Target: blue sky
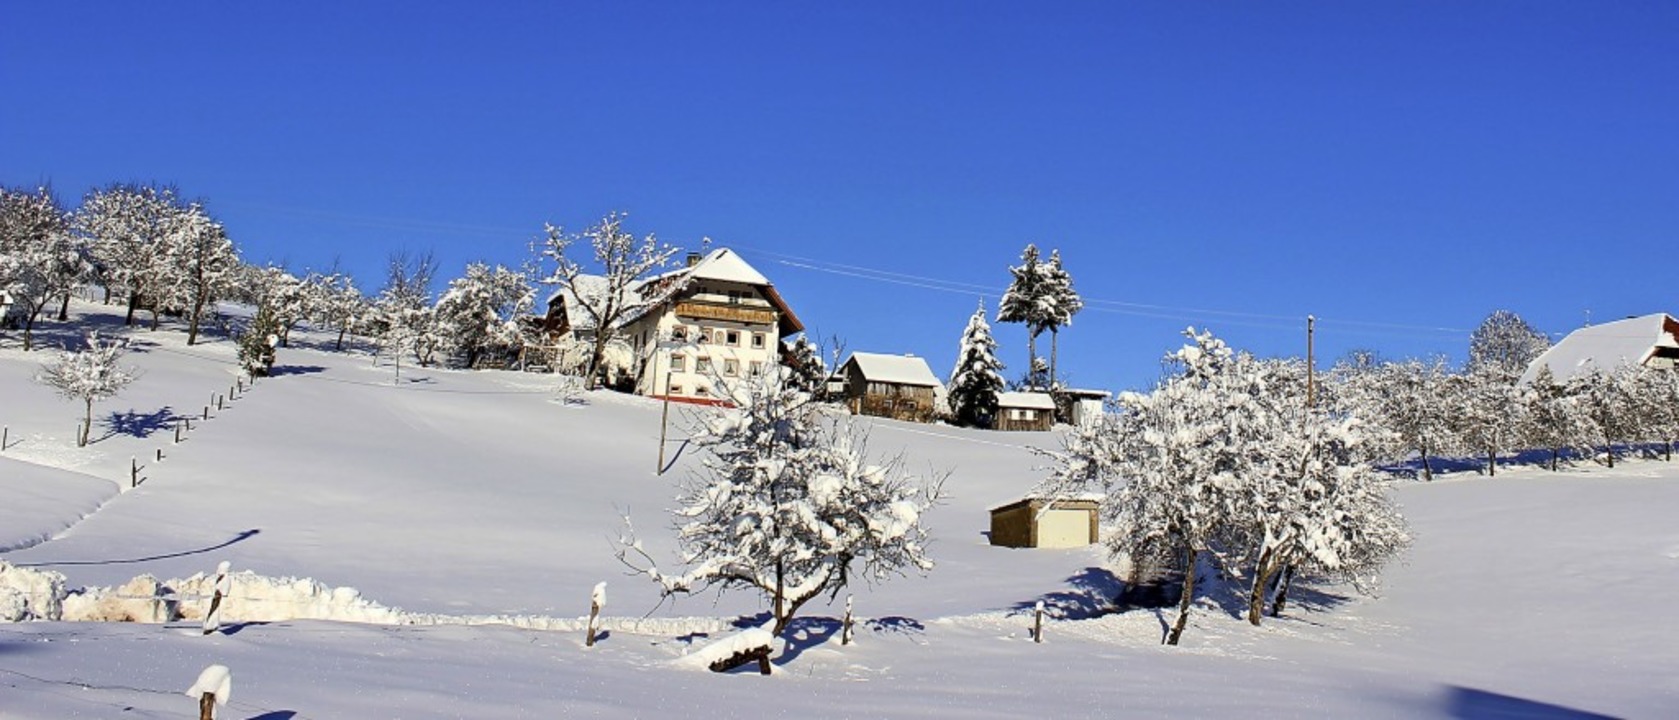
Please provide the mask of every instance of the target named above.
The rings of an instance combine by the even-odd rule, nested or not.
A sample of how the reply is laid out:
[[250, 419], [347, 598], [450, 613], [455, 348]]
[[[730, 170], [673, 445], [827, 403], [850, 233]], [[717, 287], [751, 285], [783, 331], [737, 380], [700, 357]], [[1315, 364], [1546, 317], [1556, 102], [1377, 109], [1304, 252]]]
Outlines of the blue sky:
[[[1679, 4], [1650, 2], [1008, 3], [46, 3], [0, 0], [0, 184], [50, 183], [69, 199], [108, 181], [161, 180], [206, 200], [249, 258], [320, 268], [337, 258], [373, 290], [392, 250], [434, 250], [450, 278], [472, 259], [517, 264], [545, 221], [579, 229], [613, 209], [630, 212], [629, 228], [692, 248], [704, 237], [735, 248], [774, 280], [808, 325], [856, 350], [920, 353], [946, 375], [967, 317], [982, 294], [991, 309], [1025, 243], [1059, 249], [1090, 307], [1062, 335], [1062, 369], [1074, 384], [1117, 389], [1149, 384], [1184, 325], [1205, 326], [1259, 355], [1303, 354], [1305, 315], [1316, 314], [1322, 364], [1355, 347], [1391, 356], [1464, 355], [1468, 331], [1494, 309], [1510, 308], [1552, 334], [1624, 315], [1679, 310], [1671, 269], [1679, 201]], [[1025, 332], [1013, 325], [996, 328], [1010, 375], [1025, 369]]]

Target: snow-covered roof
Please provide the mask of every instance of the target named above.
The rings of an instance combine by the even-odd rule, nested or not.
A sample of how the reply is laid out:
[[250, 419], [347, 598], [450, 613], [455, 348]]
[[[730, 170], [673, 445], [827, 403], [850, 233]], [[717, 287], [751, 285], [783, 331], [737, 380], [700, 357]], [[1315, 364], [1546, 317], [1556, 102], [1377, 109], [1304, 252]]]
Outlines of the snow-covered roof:
[[1047, 410], [1053, 411], [1055, 407], [1052, 397], [1046, 393], [1034, 392], [1004, 392], [998, 394], [998, 408], [1017, 408]]
[[742, 283], [752, 285], [771, 285], [770, 281], [733, 251], [727, 248], [720, 248], [708, 254], [690, 269], [692, 278]]
[[859, 352], [853, 352], [847, 363], [855, 362], [865, 378], [871, 381], [938, 388], [941, 384], [923, 358], [910, 355], [895, 355]]
[[1557, 383], [1565, 382], [1594, 368], [1609, 371], [1629, 363], [1644, 364], [1658, 347], [1679, 348], [1679, 323], [1666, 313], [1655, 313], [1578, 329], [1571, 333], [1532, 362], [1522, 376], [1522, 383], [1531, 382], [1543, 367], [1548, 366]]
[[1111, 397], [1112, 393], [1105, 390], [1073, 388], [1057, 388], [1055, 392], [1081, 399], [1106, 399]]
[[[803, 325], [768, 279], [733, 251], [727, 248], [720, 248], [712, 251], [690, 266], [680, 268], [644, 279], [630, 286], [629, 293], [632, 297], [637, 296], [643, 288], [656, 283], [670, 282], [683, 286], [697, 279], [739, 283], [758, 287], [778, 311], [780, 328], [783, 335], [790, 335], [803, 330]], [[575, 329], [590, 330], [591, 322], [585, 313], [574, 311], [578, 299], [562, 287], [547, 298], [546, 307], [552, 309], [557, 300], [563, 300], [568, 318]], [[604, 293], [608, 284], [605, 277], [594, 275], [581, 275], [576, 279], [583, 290]], [[621, 326], [635, 322], [654, 306], [631, 308], [617, 323]]]
[[1053, 506], [1058, 503], [1094, 503], [1099, 504], [1107, 499], [1104, 493], [1090, 491], [1053, 494], [1047, 494], [1034, 490], [1012, 500], [990, 506], [989, 511], [994, 512], [1024, 506], [1036, 501], [1045, 502]]

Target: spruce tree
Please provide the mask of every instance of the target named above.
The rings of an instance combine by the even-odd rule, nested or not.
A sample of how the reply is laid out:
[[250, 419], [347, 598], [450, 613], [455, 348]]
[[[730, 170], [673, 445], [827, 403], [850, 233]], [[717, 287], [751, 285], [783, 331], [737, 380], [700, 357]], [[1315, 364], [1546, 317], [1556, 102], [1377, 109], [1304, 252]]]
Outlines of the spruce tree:
[[[1013, 280], [1000, 301], [997, 322], [1006, 323], [1023, 323], [1027, 326], [1029, 355], [1028, 370], [1037, 366], [1036, 338], [1047, 326], [1044, 317], [1044, 302], [1046, 285], [1044, 281], [1044, 264], [1039, 261], [1039, 252], [1034, 244], [1028, 244], [1021, 255], [1021, 265], [1009, 268]], [[1028, 383], [1033, 381], [1029, 374]]]
[[963, 334], [956, 364], [951, 376], [949, 390], [949, 402], [952, 414], [958, 424], [979, 427], [990, 427], [997, 413], [998, 395], [1004, 388], [1004, 379], [1000, 372], [1004, 367], [995, 354], [996, 343], [992, 335], [982, 300], [978, 308], [971, 318]]
[[272, 309], [265, 305], [260, 306], [251, 324], [239, 338], [238, 349], [238, 356], [241, 366], [250, 377], [255, 378], [268, 376], [275, 360], [275, 346], [279, 343], [280, 322]]
[[1070, 274], [1064, 269], [1058, 250], [1054, 250], [1044, 270], [1045, 300], [1040, 304], [1044, 310], [1044, 321], [1052, 336], [1052, 347], [1049, 366], [1049, 386], [1053, 387], [1059, 380], [1057, 369], [1058, 345], [1058, 331], [1061, 326], [1070, 326], [1073, 316], [1083, 309], [1083, 300], [1073, 288]]

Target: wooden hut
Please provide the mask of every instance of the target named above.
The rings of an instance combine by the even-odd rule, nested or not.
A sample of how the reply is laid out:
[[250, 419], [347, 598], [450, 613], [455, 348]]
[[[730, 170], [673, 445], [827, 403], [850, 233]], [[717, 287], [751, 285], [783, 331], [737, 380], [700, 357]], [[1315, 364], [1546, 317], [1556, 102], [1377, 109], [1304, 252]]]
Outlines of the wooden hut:
[[844, 378], [843, 398], [851, 413], [918, 422], [931, 422], [936, 416], [936, 391], [941, 385], [923, 359], [912, 355], [894, 355], [854, 352], [837, 373]]
[[1052, 429], [1055, 419], [1055, 403], [1049, 394], [1038, 392], [1005, 392], [998, 394], [998, 408], [993, 427], [997, 430], [1008, 431], [1047, 431]]
[[1098, 512], [1100, 501], [1093, 497], [1061, 498], [1028, 497], [990, 509], [990, 545], [1021, 548], [1064, 548], [1081, 547], [1095, 543], [1099, 538]]

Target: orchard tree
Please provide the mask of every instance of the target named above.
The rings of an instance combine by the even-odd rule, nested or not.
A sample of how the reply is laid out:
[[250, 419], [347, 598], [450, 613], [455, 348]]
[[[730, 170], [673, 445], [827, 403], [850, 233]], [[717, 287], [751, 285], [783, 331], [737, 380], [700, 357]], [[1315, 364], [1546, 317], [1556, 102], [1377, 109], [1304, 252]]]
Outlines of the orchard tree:
[[[652, 233], [639, 240], [622, 228], [625, 213], [613, 212], [581, 233], [567, 233], [560, 227], [546, 224], [541, 256], [553, 262], [555, 269], [540, 283], [558, 288], [565, 298], [568, 318], [574, 330], [592, 334], [591, 350], [585, 376], [588, 389], [596, 389], [603, 373], [603, 360], [609, 345], [621, 332], [621, 322], [648, 307], [658, 305], [671, 297], [680, 287], [679, 283], [657, 283], [648, 288], [643, 282], [651, 273], [664, 267], [678, 251], [676, 247], [660, 244]], [[591, 251], [593, 265], [600, 271], [599, 275], [589, 274], [582, 262], [573, 257], [574, 248], [586, 242]]]
[[49, 187], [42, 187], [32, 191], [0, 187], [0, 290], [13, 298], [13, 311], [22, 321], [25, 352], [33, 349], [33, 330], [41, 314], [54, 301], [65, 302], [60, 315], [65, 314], [69, 295], [77, 282], [87, 275], [89, 267], [84, 246], [70, 231], [68, 217]]
[[79, 351], [63, 351], [55, 361], [43, 366], [36, 380], [56, 390], [63, 398], [83, 401], [85, 409], [84, 419], [77, 441], [78, 447], [87, 445], [91, 429], [92, 406], [94, 402], [112, 397], [138, 377], [134, 369], [121, 366], [119, 362], [126, 350], [121, 343], [102, 341], [95, 330], [86, 336], [87, 349]]
[[200, 204], [194, 203], [169, 214], [166, 224], [167, 228], [162, 240], [163, 267], [169, 269], [165, 281], [158, 284], [158, 301], [187, 310], [189, 322], [188, 345], [196, 344], [205, 310], [232, 291], [239, 276], [240, 262], [236, 249], [220, 223], [211, 218]]
[[998, 409], [998, 394], [1004, 391], [1005, 384], [1001, 371], [1004, 367], [995, 355], [996, 343], [992, 336], [982, 299], [977, 310], [971, 317], [961, 339], [956, 365], [950, 377], [948, 400], [952, 416], [958, 424], [976, 427], [990, 427], [995, 420]]
[[1595, 440], [1604, 446], [1608, 468], [1614, 468], [1618, 443], [1628, 442], [1639, 437], [1644, 419], [1639, 411], [1635, 386], [1637, 373], [1642, 371], [1641, 367], [1628, 364], [1615, 367], [1607, 371], [1594, 367], [1587, 372], [1575, 376], [1579, 383], [1578, 399], [1583, 413], [1596, 433]]
[[1499, 309], [1487, 317], [1471, 336], [1467, 370], [1472, 372], [1493, 367], [1508, 375], [1521, 376], [1531, 362], [1550, 347], [1549, 337], [1534, 328], [1514, 312]]
[[1397, 449], [1414, 453], [1421, 458], [1424, 480], [1432, 480], [1432, 457], [1455, 451], [1457, 436], [1451, 431], [1447, 379], [1450, 374], [1443, 359], [1438, 358], [1427, 362], [1411, 360], [1383, 365], [1366, 379], [1373, 384], [1361, 391], [1368, 398], [1371, 420], [1392, 433]]
[[1581, 402], [1582, 382], [1558, 383], [1549, 366], [1542, 366], [1522, 397], [1527, 406], [1521, 416], [1520, 434], [1524, 443], [1531, 447], [1541, 447], [1550, 450], [1549, 470], [1558, 471], [1562, 452], [1566, 450], [1584, 450], [1589, 448], [1596, 431]]
[[350, 275], [336, 271], [323, 274], [313, 274], [304, 280], [311, 298], [309, 304], [313, 320], [325, 327], [333, 327], [338, 329], [335, 350], [342, 351], [346, 335], [369, 312], [369, 302], [356, 287]]
[[113, 285], [123, 288], [128, 293], [126, 324], [133, 325], [135, 311], [143, 301], [150, 303], [152, 310], [152, 329], [158, 326], [158, 308], [161, 285], [171, 274], [165, 266], [165, 236], [182, 204], [175, 187], [132, 184], [115, 184], [88, 192], [73, 218], [73, 225], [87, 240], [106, 284], [107, 296]]
[[400, 381], [401, 360], [404, 353], [412, 352], [421, 365], [428, 365], [437, 345], [435, 315], [430, 304], [430, 285], [438, 264], [431, 254], [411, 255], [404, 250], [391, 255], [388, 263], [386, 284], [374, 304], [373, 313], [380, 329], [378, 338], [382, 347], [392, 353], [395, 366], [395, 380]]
[[922, 486], [905, 471], [900, 457], [878, 465], [869, 461], [864, 444], [847, 424], [825, 417], [809, 395], [790, 384], [786, 368], [776, 367], [727, 389], [740, 408], [709, 417], [695, 436], [704, 451], [704, 470], [684, 483], [674, 514], [684, 574], [664, 574], [638, 541], [628, 520], [616, 554], [623, 563], [658, 583], [666, 597], [718, 588], [744, 588], [759, 593], [770, 603], [774, 634], [780, 635], [804, 604], [825, 594], [833, 598], [858, 575], [871, 583], [932, 567], [922, 515], [938, 498], [940, 482]]
[[1524, 393], [1533, 391], [1531, 386], [1518, 386], [1519, 375], [1510, 365], [1485, 362], [1466, 372], [1448, 377], [1446, 390], [1452, 412], [1448, 422], [1458, 438], [1458, 445], [1466, 450], [1486, 453], [1488, 476], [1496, 476], [1497, 454], [1518, 448], [1521, 439], [1521, 430], [1525, 422], [1523, 415], [1531, 405], [1523, 399]]
[[499, 349], [506, 354], [515, 354], [522, 340], [518, 321], [529, 313], [534, 303], [534, 296], [527, 274], [500, 266], [492, 268], [483, 263], [472, 263], [466, 268], [465, 275], [451, 282], [435, 307], [438, 334], [450, 359], [460, 367], [474, 368], [482, 357]]

